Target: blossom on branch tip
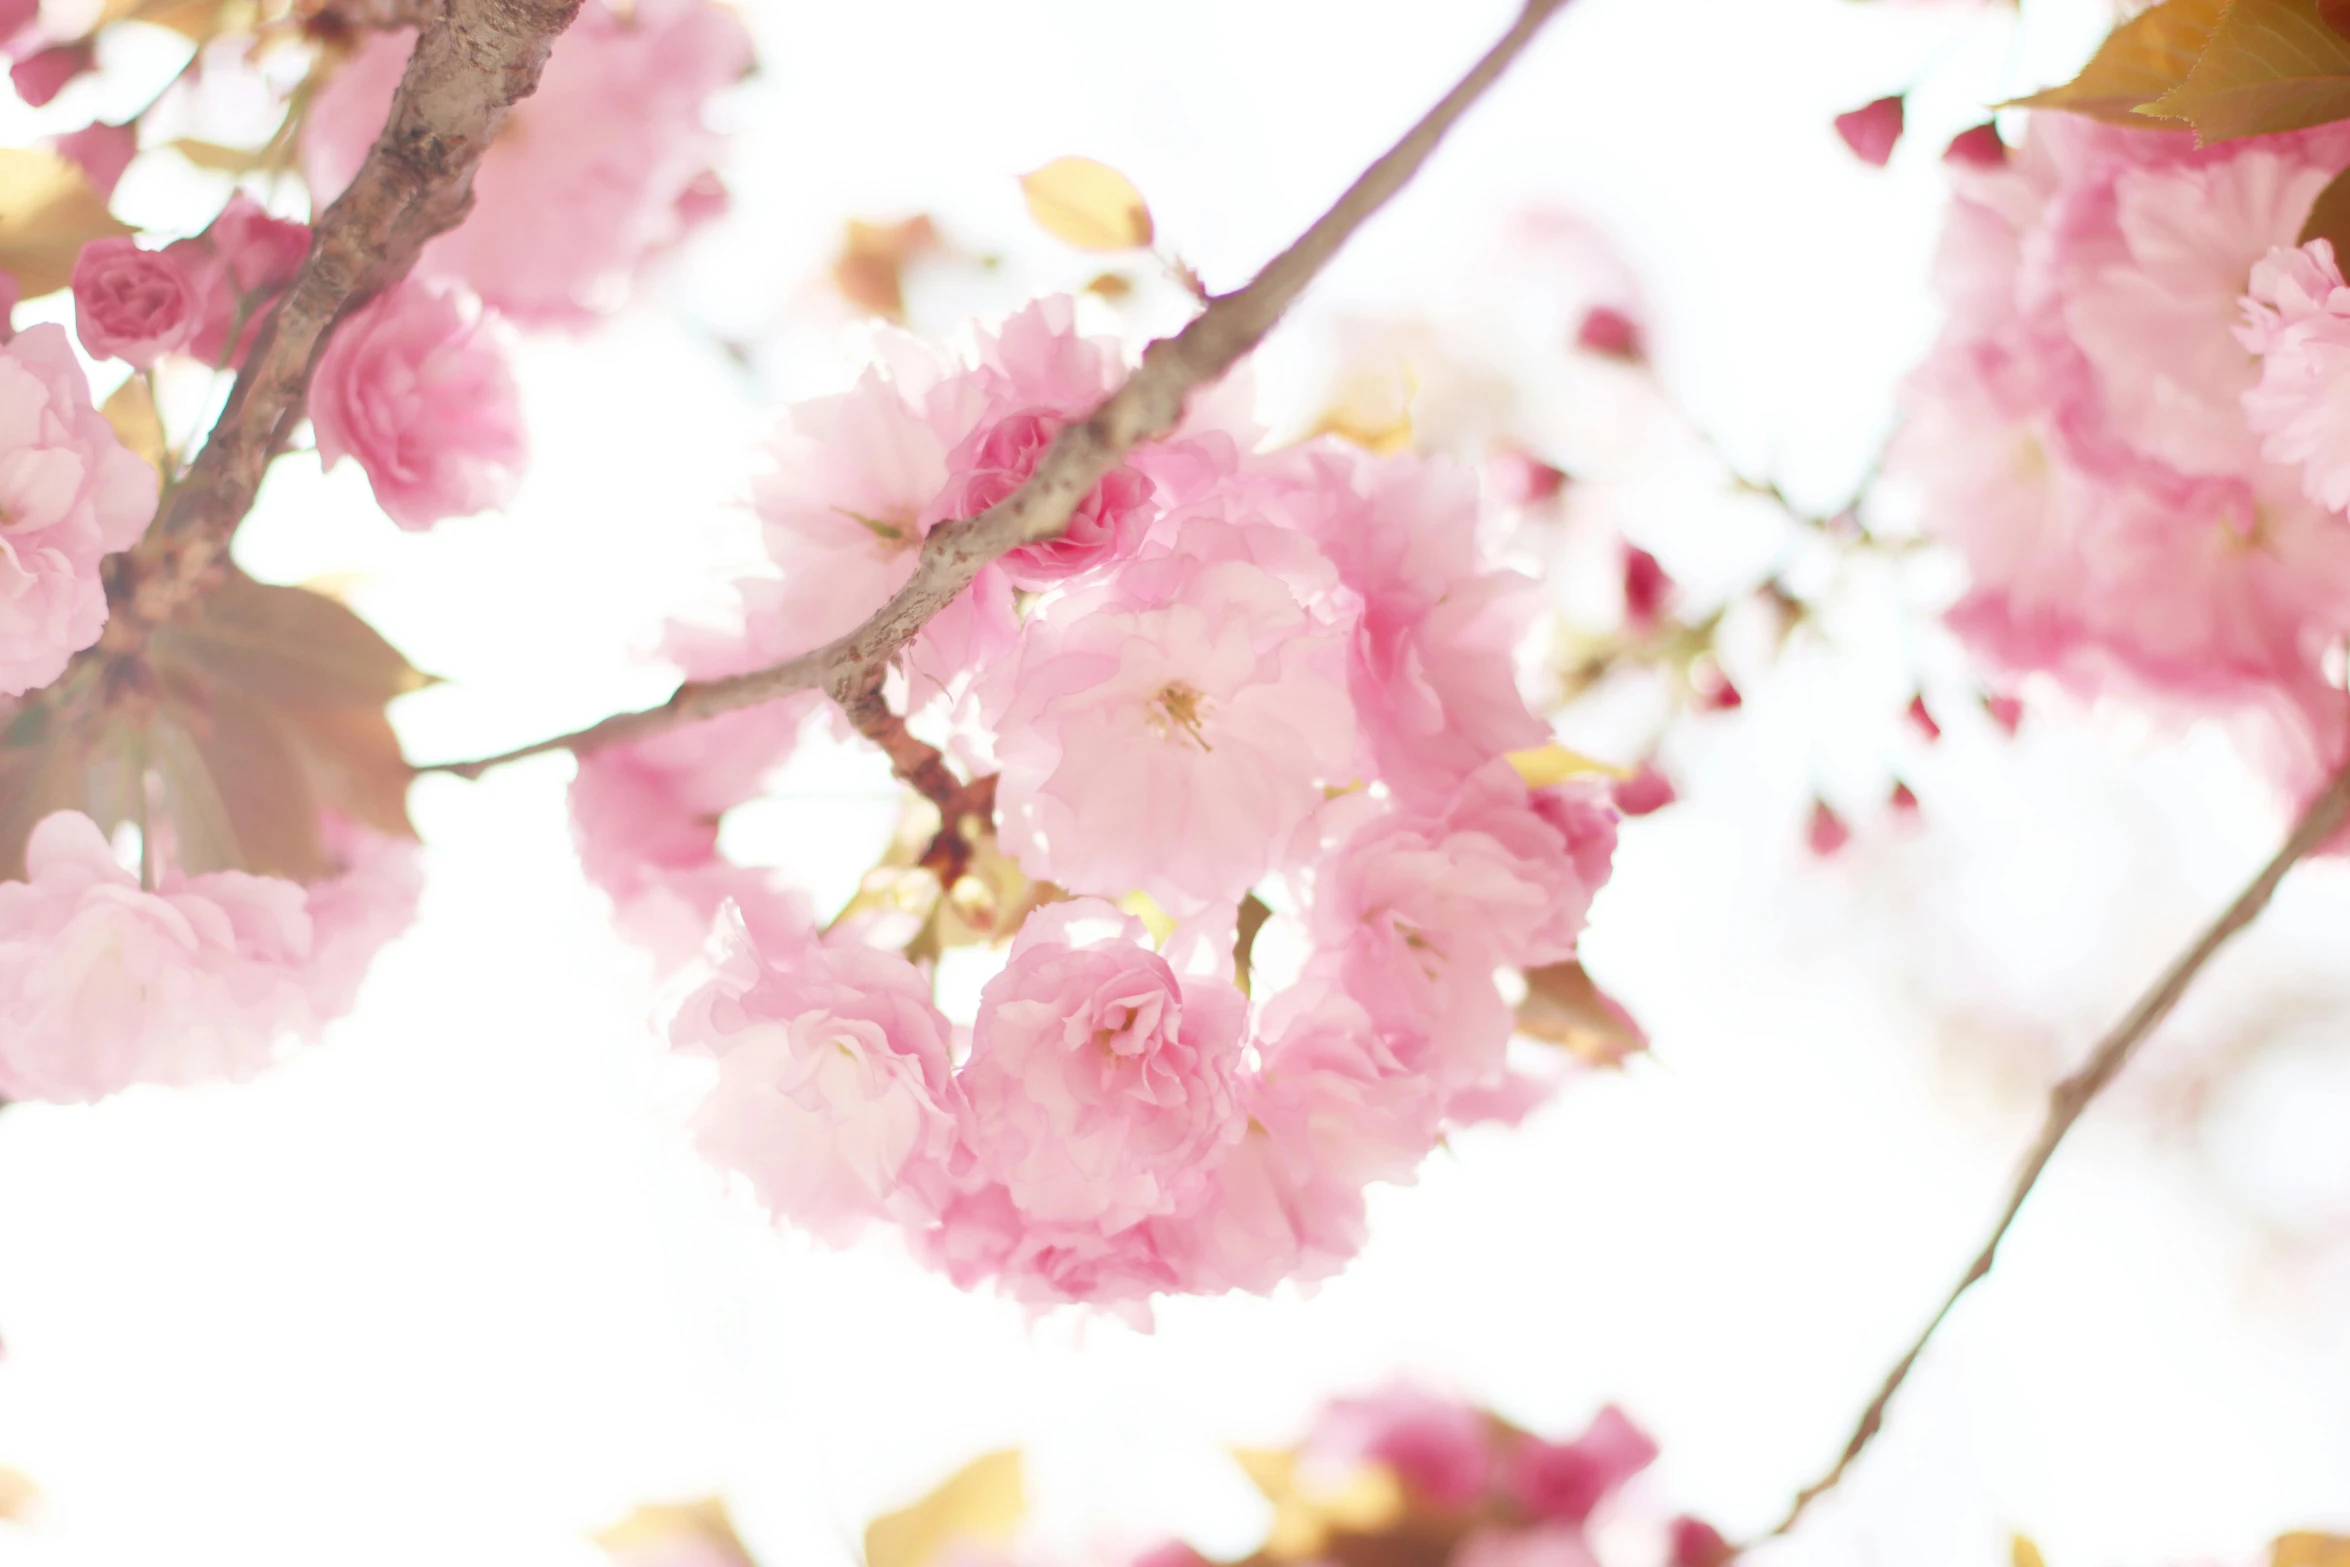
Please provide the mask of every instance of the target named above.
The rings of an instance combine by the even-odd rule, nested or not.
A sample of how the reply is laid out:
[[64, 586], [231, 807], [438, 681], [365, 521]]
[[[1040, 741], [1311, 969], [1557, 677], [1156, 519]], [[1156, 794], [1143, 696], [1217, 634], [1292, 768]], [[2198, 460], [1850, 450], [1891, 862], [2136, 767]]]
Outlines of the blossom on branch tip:
[[495, 324], [476, 303], [444, 287], [405, 280], [337, 326], [311, 382], [308, 404], [324, 467], [351, 456], [366, 474], [380, 506], [402, 528], [420, 532], [444, 520], [506, 505], [519, 481], [526, 445], [517, 391]]

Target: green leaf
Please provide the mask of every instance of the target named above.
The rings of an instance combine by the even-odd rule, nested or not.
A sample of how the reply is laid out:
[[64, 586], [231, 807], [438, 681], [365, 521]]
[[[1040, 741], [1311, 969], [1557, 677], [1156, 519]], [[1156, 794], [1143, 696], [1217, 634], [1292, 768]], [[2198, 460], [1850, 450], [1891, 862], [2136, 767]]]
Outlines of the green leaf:
[[48, 713], [44, 706], [30, 704], [7, 725], [7, 740], [0, 743], [0, 879], [24, 879], [24, 846], [34, 826], [52, 811], [85, 808], [84, 767], [88, 746], [64, 724], [34, 720], [31, 715]]
[[2000, 106], [2058, 109], [2125, 126], [2163, 127], [2165, 122], [2139, 112], [2140, 107], [2185, 82], [2219, 22], [2228, 0], [2167, 0], [2116, 28], [2074, 81]]
[[195, 618], [160, 630], [154, 638], [158, 663], [192, 667], [214, 680], [264, 700], [294, 706], [375, 706], [433, 683], [365, 621], [339, 601], [308, 589], [265, 585], [239, 574], [205, 598]]
[[157, 738], [176, 733], [178, 743], [158, 744], [153, 758], [163, 777], [167, 811], [176, 830], [178, 867], [191, 874], [230, 869], [306, 881], [334, 874], [339, 868], [320, 840], [319, 807], [309, 764], [277, 710], [234, 689], [188, 690], [167, 688]]
[[2188, 121], [2202, 145], [2249, 136], [2296, 130], [2350, 118], [2350, 39], [2327, 22], [2318, 0], [2231, 0], [2189, 76], [2158, 98], [2139, 106], [2143, 113]]

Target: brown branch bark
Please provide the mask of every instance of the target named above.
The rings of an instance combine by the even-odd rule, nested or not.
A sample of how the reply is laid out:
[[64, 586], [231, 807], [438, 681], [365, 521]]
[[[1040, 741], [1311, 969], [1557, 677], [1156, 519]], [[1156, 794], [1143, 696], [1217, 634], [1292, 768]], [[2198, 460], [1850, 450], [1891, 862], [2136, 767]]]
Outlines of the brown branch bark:
[[2153, 1030], [2169, 1015], [2213, 956], [2264, 911], [2289, 869], [2350, 822], [2350, 761], [2346, 761], [2325, 789], [2306, 809], [2282, 847], [2228, 908], [2167, 969], [2100, 1041], [2083, 1065], [2055, 1085], [2038, 1134], [2016, 1173], [2007, 1203], [1971, 1264], [1888, 1374], [1829, 1472], [1799, 1493], [1785, 1516], [1764, 1538], [1788, 1534], [1815, 1500], [1835, 1487], [1881, 1428], [1887, 1409], [1933, 1337], [1968, 1290], [1991, 1272], [1999, 1248], [2061, 1143], [2098, 1095], [2113, 1081]]
[[374, 294], [405, 276], [428, 240], [460, 223], [471, 208], [473, 175], [513, 104], [533, 92], [554, 40], [571, 22], [581, 0], [433, 0], [433, 19], [422, 29], [382, 133], [350, 187], [316, 220], [310, 249], [284, 298], [264, 322], [204, 448], [141, 544], [124, 559], [104, 649], [126, 651], [220, 576], [233, 532], [250, 509], [267, 465], [301, 417], [310, 378], [335, 323]]
[[834, 642], [772, 667], [724, 679], [685, 683], [659, 707], [615, 715], [585, 729], [481, 759], [427, 767], [474, 779], [494, 766], [545, 753], [634, 741], [671, 727], [814, 688], [850, 695], [871, 690], [896, 654], [988, 564], [1010, 550], [1059, 535], [1078, 503], [1137, 445], [1173, 432], [1190, 391], [1216, 380], [1259, 344], [1302, 290], [1357, 230], [1414, 176], [1452, 127], [1504, 72], [1565, 0], [1528, 0], [1512, 26], [1445, 97], [1351, 185], [1322, 217], [1242, 289], [1216, 298], [1175, 336], [1152, 343], [1126, 383], [1085, 419], [1062, 429], [1023, 485], [975, 518], [943, 524], [927, 535], [915, 574], [868, 622]]

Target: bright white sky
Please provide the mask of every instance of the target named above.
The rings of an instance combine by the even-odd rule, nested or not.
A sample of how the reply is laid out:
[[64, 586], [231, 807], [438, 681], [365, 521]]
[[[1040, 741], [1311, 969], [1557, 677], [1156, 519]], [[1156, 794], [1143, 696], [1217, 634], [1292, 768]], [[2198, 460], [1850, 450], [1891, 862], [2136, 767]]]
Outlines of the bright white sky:
[[[423, 915], [328, 1042], [256, 1086], [0, 1115], [0, 1455], [48, 1493], [38, 1530], [0, 1529], [0, 1563], [66, 1567], [587, 1567], [587, 1535], [644, 1501], [722, 1492], [767, 1567], [847, 1563], [865, 1522], [987, 1447], [1025, 1444], [1049, 1540], [1178, 1533], [1237, 1554], [1264, 1519], [1221, 1445], [1287, 1439], [1324, 1397], [1412, 1373], [1559, 1432], [1614, 1398], [1664, 1441], [1653, 1489], [1737, 1532], [1765, 1523], [1834, 1450], [1870, 1387], [1978, 1241], [2047, 1079], [2269, 851], [2280, 824], [2216, 736], [2160, 739], [2118, 717], [2038, 709], [2017, 743], [1962, 721], [1931, 751], [1893, 723], [1916, 668], [1952, 683], [1947, 649], [1910, 643], [1884, 594], [1677, 746], [1687, 803], [1630, 828], [1587, 953], [1654, 1033], [1654, 1058], [1580, 1085], [1520, 1131], [1472, 1135], [1376, 1204], [1370, 1250], [1314, 1299], [1176, 1301], [1150, 1336], [961, 1295], [880, 1241], [842, 1255], [770, 1230], [683, 1145], [692, 1085], [656, 1048], [657, 995], [572, 863], [559, 759], [415, 791], [431, 876]], [[452, 679], [397, 715], [417, 757], [477, 753], [661, 693], [634, 651], [747, 549], [744, 452], [777, 399], [838, 384], [852, 361], [817, 278], [842, 219], [926, 211], [996, 272], [948, 264], [916, 278], [915, 314], [932, 327], [1096, 271], [1027, 228], [1012, 175], [1070, 151], [1121, 166], [1150, 196], [1164, 240], [1226, 287], [1279, 247], [1500, 29], [1500, 0], [1198, 0], [1182, 8], [1076, 0], [760, 2], [763, 77], [737, 101], [736, 214], [673, 274], [662, 302], [589, 340], [532, 344], [523, 367], [538, 459], [515, 513], [402, 537], [371, 510], [358, 475], [283, 463], [242, 546], [252, 568], [287, 581], [332, 572], [418, 663]], [[2350, 968], [2341, 955], [2350, 873], [2307, 868], [2051, 1174], [1992, 1283], [1955, 1319], [1846, 1493], [1768, 1561], [1936, 1567], [2003, 1562], [2008, 1528], [2037, 1536], [2054, 1567], [2244, 1559], [2282, 1528], [2350, 1524]], [[1934, 154], [1985, 102], [2065, 74], [2102, 26], [2097, 0], [2034, 0], [2020, 39], [2001, 10], [1837, 0], [1584, 0], [1334, 272], [1264, 369], [1270, 414], [1295, 422], [1344, 315], [1428, 316], [1496, 365], [1553, 357], [1493, 268], [1501, 218], [1533, 203], [1576, 207], [1614, 234], [1642, 280], [1668, 380], [1739, 462], [1824, 505], [1849, 487], [1888, 419], [1890, 386], [1933, 329], [1923, 276], [1942, 198]], [[1697, 584], [1784, 542], [1766, 508], [1725, 500], [1702, 465], [1648, 471], [1609, 443], [1603, 379], [1533, 416], [1601, 474], [1593, 498]], [[731, 836], [839, 890], [891, 815], [881, 768], [819, 755]], [[1830, 115], [1914, 82], [1913, 138], [1881, 174], [1843, 154]], [[1800, 816], [1817, 789], [1853, 809], [1860, 836], [1826, 866], [1799, 851]], [[196, 199], [162, 158], [125, 183], [125, 209], [163, 221]], [[1901, 831], [1875, 805], [1895, 765], [1924, 798], [1924, 827]], [[0, 116], [11, 141], [89, 113], [70, 96], [45, 117]]]

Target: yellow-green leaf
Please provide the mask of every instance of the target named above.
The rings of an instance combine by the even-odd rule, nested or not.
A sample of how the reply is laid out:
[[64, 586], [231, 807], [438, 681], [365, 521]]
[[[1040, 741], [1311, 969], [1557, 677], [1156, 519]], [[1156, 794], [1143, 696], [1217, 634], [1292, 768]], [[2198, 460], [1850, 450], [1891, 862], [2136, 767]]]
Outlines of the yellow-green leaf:
[[646, 1505], [593, 1539], [620, 1567], [660, 1567], [664, 1564], [692, 1562], [697, 1567], [757, 1567], [753, 1558], [740, 1540], [721, 1501], [711, 1498], [689, 1503]]
[[2013, 101], [2003, 107], [2051, 108], [2081, 114], [2114, 124], [2145, 127], [2166, 123], [2139, 112], [2140, 108], [2186, 81], [2218, 23], [2228, 0], [2167, 0], [2117, 27], [2073, 82]]
[[925, 1497], [906, 1508], [875, 1518], [865, 1531], [865, 1567], [933, 1567], [957, 1542], [972, 1541], [996, 1545], [1008, 1543], [1026, 1511], [1022, 1459], [1018, 1450], [1000, 1450], [974, 1460]]
[[1575, 778], [1594, 777], [1622, 780], [1633, 776], [1632, 770], [1599, 761], [1555, 743], [1540, 747], [1508, 753], [1506, 758], [1530, 789], [1546, 788]]
[[1122, 173], [1096, 160], [1063, 156], [1020, 178], [1031, 216], [1042, 227], [1064, 242], [1089, 251], [1115, 251], [1149, 246], [1154, 236], [1154, 225], [1147, 205], [1137, 188]]
[[134, 231], [108, 214], [106, 201], [75, 164], [50, 151], [0, 147], [0, 270], [14, 275], [22, 298], [36, 297], [66, 286], [81, 248], [92, 239], [129, 234]]
[[2350, 118], [2350, 39], [2326, 22], [2319, 0], [2230, 0], [2186, 80], [2139, 108], [2146, 114], [2187, 121], [2194, 127], [2200, 144], [2299, 129]]
[[1645, 1033], [1624, 1009], [1601, 991], [1578, 962], [1571, 961], [1525, 971], [1528, 993], [1517, 1009], [1516, 1028], [1522, 1035], [1564, 1048], [1588, 1065], [1613, 1067], [1646, 1048]]
[[167, 454], [165, 438], [148, 379], [135, 373], [106, 399], [99, 409], [123, 445], [160, 473], [164, 470]]
[[2271, 1546], [2270, 1567], [2350, 1567], [2350, 1538], [2311, 1531], [2295, 1531], [2279, 1537]]

